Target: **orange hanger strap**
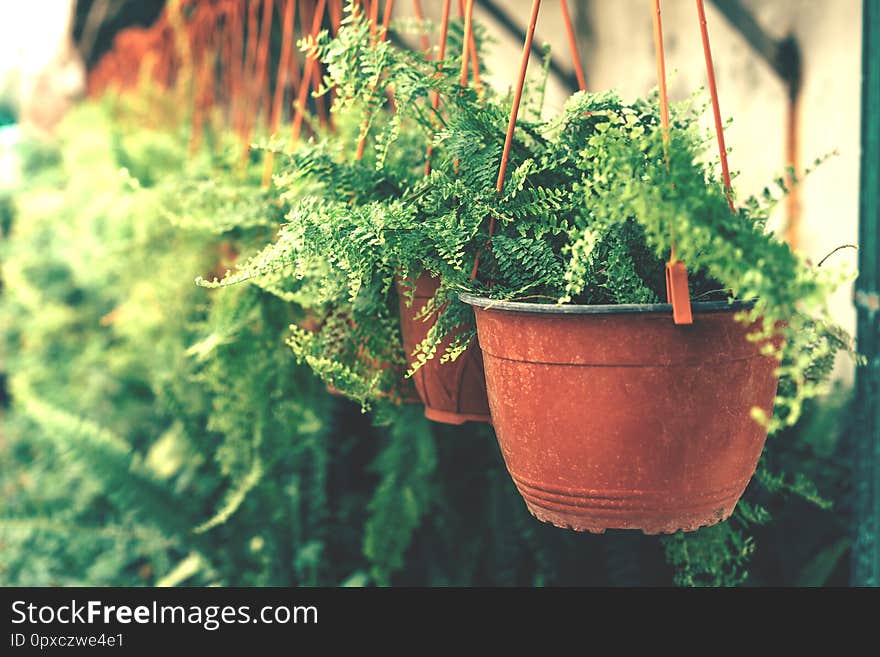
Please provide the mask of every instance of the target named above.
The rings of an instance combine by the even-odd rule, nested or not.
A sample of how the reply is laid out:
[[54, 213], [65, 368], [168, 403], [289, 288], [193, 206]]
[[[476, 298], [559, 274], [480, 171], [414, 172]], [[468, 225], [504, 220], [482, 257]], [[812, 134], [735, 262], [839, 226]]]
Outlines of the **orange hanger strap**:
[[331, 25], [333, 30], [334, 36], [338, 34], [341, 25], [343, 9], [342, 8], [342, 0], [330, 0], [329, 5], [329, 11], [331, 19]]
[[[462, 44], [460, 85], [463, 89], [467, 87], [469, 55], [469, 47], [471, 42], [472, 26], [473, 0], [459, 0], [459, 9], [464, 21]], [[460, 160], [456, 159], [453, 166], [454, 173], [458, 175]]]
[[[449, 22], [451, 7], [451, 0], [443, 0], [440, 30], [438, 57], [438, 61], [442, 62], [445, 57]], [[429, 143], [426, 154], [425, 173], [425, 177], [431, 173], [432, 162], [433, 146]], [[435, 111], [439, 109], [440, 100], [439, 91], [434, 91], [432, 95], [432, 106]]]
[[473, 24], [467, 34], [471, 64], [473, 71], [474, 83], [478, 93], [482, 94], [483, 88], [481, 78], [479, 58], [479, 53], [477, 48]]
[[308, 36], [311, 24], [313, 19], [316, 0], [301, 0], [298, 8], [300, 28], [302, 38], [306, 38]]
[[[413, 11], [416, 18], [419, 22], [423, 29], [425, 20], [420, 0], [413, 0]], [[420, 44], [423, 52], [427, 52], [430, 47], [430, 41], [428, 35], [423, 31], [420, 35]]]
[[[670, 259], [666, 266], [667, 301], [672, 305], [674, 324], [689, 324], [693, 323], [686, 266], [677, 260], [675, 252], [675, 242], [673, 238], [670, 253]], [[663, 130], [664, 148], [667, 164], [669, 164], [668, 151], [669, 131], [670, 127], [663, 42], [660, 0], [654, 0], [654, 26], [655, 48], [657, 63], [660, 115]]]
[[[307, 56], [298, 92], [292, 131], [292, 143], [298, 141], [301, 133], [302, 124], [304, 116], [304, 110], [316, 61], [314, 56], [310, 55]], [[326, 5], [326, 0], [318, 0], [312, 18], [309, 35], [311, 39], [315, 39], [319, 33]]]
[[254, 96], [251, 100], [251, 110], [248, 128], [252, 129], [256, 123], [260, 107], [260, 100], [268, 91], [268, 77], [267, 73], [269, 49], [270, 43], [274, 4], [272, 0], [264, 0], [263, 7], [262, 21], [258, 44], [258, 50], [255, 67], [255, 91]]
[[[519, 109], [521, 102], [530, 54], [536, 26], [541, 0], [533, 0], [532, 9], [525, 40], [518, 79], [509, 121], [498, 175], [496, 188], [499, 194], [502, 192], [512, 144]], [[492, 234], [494, 227], [494, 217], [490, 225], [489, 234]]]
[[467, 0], [464, 13], [464, 32], [462, 40], [461, 72], [460, 79], [460, 86], [467, 87], [469, 55], [469, 51], [472, 35], [472, 19], [474, 0]]
[[441, 61], [446, 57], [446, 50], [451, 7], [451, 0], [443, 0], [443, 4], [441, 18], [440, 34], [439, 43], [438, 60]]
[[379, 0], [371, 0], [369, 11], [370, 32], [371, 36], [375, 38], [378, 21]]
[[244, 77], [243, 64], [243, 53], [245, 41], [243, 15], [241, 3], [236, 2], [231, 5], [230, 12], [230, 49], [227, 64], [230, 70], [229, 76], [230, 80], [230, 122], [233, 129], [237, 131], [241, 101], [244, 96], [243, 81]]
[[722, 176], [729, 207], [731, 211], [735, 211], [732, 193], [732, 189], [721, 115], [713, 61], [710, 44], [703, 0], [696, 0], [703, 48], [707, 72], [707, 76], [712, 106], [722, 172]]
[[263, 5], [262, 22], [260, 32], [256, 67], [258, 79], [258, 85], [266, 75], [272, 27], [274, 2], [271, 0], [265, 0]]
[[693, 323], [692, 311], [689, 293], [688, 278], [686, 267], [683, 262], [670, 260], [666, 265], [666, 277], [667, 299], [672, 306], [674, 324], [684, 325]]
[[[362, 123], [358, 139], [356, 155], [355, 157], [356, 161], [361, 161], [365, 153], [366, 140], [369, 124], [369, 114], [368, 112]], [[384, 42], [387, 38], [388, 28], [393, 8], [393, 0], [387, 0], [386, 2], [381, 29], [379, 36], [379, 41]], [[376, 9], [374, 13], [378, 11], [378, 0], [371, 6]], [[391, 94], [391, 101], [393, 106], [393, 94]], [[371, 90], [375, 91], [375, 84]]]
[[246, 30], [243, 36], [244, 46], [244, 59], [241, 67], [239, 109], [237, 113], [236, 130], [242, 140], [246, 142], [246, 126], [248, 121], [249, 103], [252, 95], [253, 73], [256, 58], [257, 42], [257, 29], [259, 0], [249, 0], [247, 4], [247, 13]]
[[[299, 64], [295, 55], [294, 46], [296, 42], [296, 33], [295, 22], [294, 24], [293, 37], [292, 39], [291, 54], [289, 61], [289, 82], [292, 92], [297, 92], [299, 87], [300, 77], [300, 71]], [[301, 7], [305, 4], [307, 0], [299, 0], [300, 10], [300, 16], [302, 16]], [[305, 24], [300, 20], [301, 24], [300, 29], [305, 37]]]
[[654, 34], [658, 81], [659, 101], [660, 115], [664, 138], [664, 142], [668, 141], [669, 135], [669, 117], [667, 87], [666, 81], [665, 58], [663, 41], [660, 0], [653, 0], [654, 8]]
[[245, 73], [249, 78], [253, 73], [256, 61], [258, 45], [258, 12], [260, 0], [250, 0], [248, 6], [247, 31], [246, 58]]
[[282, 23], [282, 41], [273, 100], [272, 111], [270, 119], [270, 132], [274, 134], [278, 129], [281, 119], [285, 89], [288, 79], [293, 48], [293, 37], [295, 17], [296, 0], [284, 0]]
[[[230, 19], [226, 7], [224, 6], [222, 30], [221, 32], [222, 38], [219, 51], [220, 83], [224, 100], [228, 105], [232, 86], [232, 70], [230, 64], [230, 60], [232, 51], [230, 35]], [[228, 106], [225, 113], [228, 119]]]
[[386, 0], [383, 18], [379, 40], [382, 42], [386, 41], [392, 15], [394, 0]]
[[194, 46], [193, 70], [194, 78], [194, 107], [190, 145], [190, 152], [197, 150], [201, 142], [201, 138], [210, 108], [214, 103], [214, 73], [216, 64], [217, 48], [217, 33], [214, 29], [217, 19], [217, 15], [212, 7], [206, 7], [194, 17], [192, 25]]
[[584, 74], [578, 51], [575, 32], [570, 15], [567, 0], [560, 0], [560, 6], [568, 41], [580, 92], [586, 90], [586, 83]]
[[214, 16], [210, 26], [211, 36], [210, 70], [208, 74], [210, 81], [211, 105], [214, 106], [218, 100], [218, 83], [222, 81], [222, 71], [218, 69], [222, 64], [223, 60], [222, 56], [224, 43], [224, 36], [221, 27], [222, 14], [218, 12]]
[[[292, 52], [296, 0], [284, 0], [282, 22], [282, 41], [276, 80], [269, 123], [269, 132], [274, 135], [277, 131], [280, 124], [283, 107], [283, 102]], [[274, 164], [274, 151], [267, 151], [264, 158], [264, 167], [262, 181], [263, 187], [268, 187], [271, 180]]]
[[[541, 0], [533, 0], [532, 8], [525, 39], [518, 78], [505, 139], [496, 187], [498, 194], [502, 193], [517, 119], [526, 77], [530, 54], [540, 8]], [[477, 252], [472, 270], [471, 281], [476, 279], [481, 254]], [[494, 233], [495, 217], [491, 216], [488, 232], [491, 237]]]
[[483, 87], [481, 79], [479, 56], [473, 29], [469, 34], [469, 47], [471, 63], [473, 69], [474, 83], [478, 93], [482, 94]]

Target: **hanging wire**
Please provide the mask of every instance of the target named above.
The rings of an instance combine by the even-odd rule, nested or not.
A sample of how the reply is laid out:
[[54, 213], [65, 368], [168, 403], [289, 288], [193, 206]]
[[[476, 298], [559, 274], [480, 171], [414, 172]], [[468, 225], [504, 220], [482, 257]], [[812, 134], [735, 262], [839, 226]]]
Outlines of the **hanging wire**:
[[379, 0], [371, 0], [371, 2], [369, 14], [370, 32], [371, 37], [375, 40], [376, 33], [378, 21]]
[[[482, 94], [483, 88], [481, 78], [477, 47], [473, 29], [469, 31], [465, 30], [465, 35], [462, 37], [467, 40], [471, 63], [473, 70], [475, 88], [476, 88], [479, 94]], [[458, 0], [458, 12], [459, 18], [465, 19], [466, 9], [466, 0]]]
[[[673, 234], [670, 252], [670, 258], [666, 266], [666, 284], [668, 301], [672, 306], [674, 324], [689, 324], [693, 323], [687, 274], [685, 264], [678, 260], [675, 253], [675, 240]], [[668, 167], [669, 163], [668, 147], [670, 136], [670, 126], [664, 50], [660, 0], [653, 0], [654, 8], [654, 35], [658, 77], [659, 105], [663, 136], [664, 157]]]
[[338, 35], [341, 26], [343, 9], [342, 6], [342, 0], [330, 0], [328, 5], [331, 22], [331, 28], [332, 26], [334, 36]]
[[[519, 109], [521, 102], [533, 38], [536, 27], [541, 0], [533, 0], [532, 8], [525, 40], [518, 79], [503, 149], [496, 186], [498, 194], [502, 193]], [[480, 258], [479, 251], [475, 258], [471, 276], [471, 280], [476, 280]], [[494, 214], [490, 219], [488, 232], [490, 237], [494, 234], [495, 220]]]
[[246, 162], [249, 156], [251, 135], [258, 118], [261, 98], [267, 91], [264, 87], [268, 77], [266, 73], [273, 15], [273, 0], [264, 0], [263, 5], [262, 22], [256, 45], [252, 72], [253, 88], [248, 103], [243, 128], [243, 143], [242, 162]]
[[586, 91], [586, 84], [585, 77], [578, 51], [576, 37], [569, 11], [567, 0], [560, 0], [560, 6], [567, 37], [578, 84], [579, 90]]
[[[357, 146], [355, 161], [361, 161], [365, 153], [366, 141], [369, 125], [370, 118], [368, 114], [362, 123]], [[384, 42], [387, 37], [388, 24], [392, 13], [393, 5], [393, 0], [387, 0], [384, 13], [382, 29], [379, 35], [379, 41]], [[371, 14], [378, 16], [378, 0], [374, 0], [371, 10]], [[371, 30], [373, 30], [375, 25], [371, 19]]]
[[668, 160], [669, 122], [668, 97], [667, 90], [664, 47], [662, 32], [662, 25], [660, 0], [653, 0], [654, 10], [653, 21], [658, 83], [659, 105], [661, 123], [663, 131], [664, 149], [664, 155]]
[[[467, 87], [469, 54], [469, 40], [468, 36], [472, 33], [472, 17], [474, 4], [473, 0], [459, 0], [459, 7], [460, 18], [464, 20], [463, 30], [460, 78], [460, 86], [463, 90]], [[453, 171], [457, 175], [459, 171], [460, 160], [456, 159], [453, 165]]]
[[[442, 63], [445, 58], [451, 6], [451, 0], [443, 0], [441, 19], [439, 43], [438, 56], [438, 66]], [[430, 174], [432, 166], [433, 144], [429, 143], [426, 153], [425, 176]], [[439, 109], [440, 99], [439, 91], [435, 90], [432, 95], [432, 107], [435, 112]]]
[[461, 72], [460, 77], [460, 84], [463, 88], [467, 86], [470, 45], [470, 36], [472, 32], [472, 20], [474, 0], [467, 0], [464, 10], [464, 31], [462, 41]]
[[[318, 94], [314, 97], [315, 111], [320, 126], [325, 127], [328, 123], [328, 115], [325, 96], [320, 93], [322, 82], [322, 63], [317, 59], [312, 68], [311, 80], [308, 82], [312, 85], [312, 90]], [[304, 3], [301, 4], [301, 21], [303, 25], [310, 25], [313, 19], [314, 1], [310, 4]], [[330, 8], [329, 1], [326, 7]]]
[[387, 33], [393, 11], [393, 0], [386, 0], [382, 23], [381, 27], [382, 31], [380, 35], [380, 42], [384, 42], [387, 38]]
[[[316, 63], [316, 56], [311, 53], [307, 55], [296, 102], [296, 107], [293, 122], [291, 139], [292, 143], [296, 143], [299, 139], [301, 132], [307, 96]], [[309, 35], [310, 39], [314, 40], [317, 36], [320, 29], [326, 5], [326, 0], [318, 0], [312, 19]]]
[[[280, 124], [287, 78], [290, 67], [290, 61], [292, 53], [296, 0], [285, 0], [282, 19], [282, 41], [269, 125], [269, 132], [272, 136], [277, 132]], [[262, 182], [264, 188], [269, 186], [274, 166], [274, 151], [268, 150], [265, 155]]]
[[249, 0], [247, 8], [247, 31], [245, 57], [242, 78], [245, 84], [242, 108], [238, 117], [238, 131], [243, 142], [248, 143], [247, 127], [250, 104], [250, 99], [253, 95], [253, 72], [257, 55], [258, 39], [258, 10], [260, 0]]
[[716, 81], [703, 0], [696, 0], [703, 49], [707, 72], [707, 76], [713, 113], [722, 171], [722, 176], [727, 199], [731, 212], [735, 212], [729, 168], [718, 96]]

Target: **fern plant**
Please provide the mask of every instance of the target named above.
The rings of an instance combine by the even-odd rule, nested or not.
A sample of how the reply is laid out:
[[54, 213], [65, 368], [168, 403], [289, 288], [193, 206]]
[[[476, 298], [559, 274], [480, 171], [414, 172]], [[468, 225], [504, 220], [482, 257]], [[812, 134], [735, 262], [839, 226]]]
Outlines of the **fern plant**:
[[[559, 115], [542, 119], [543, 79], [527, 86], [523, 114], [517, 124], [507, 179], [500, 194], [495, 187], [511, 99], [508, 95], [459, 87], [455, 55], [441, 63], [387, 43], [375, 44], [363, 19], [352, 9], [335, 40], [324, 34], [306, 47], [325, 61], [328, 87], [338, 89], [337, 112], [361, 111], [375, 137], [375, 175], [395, 170], [394, 156], [410, 149], [409, 135], [420, 135], [434, 147], [430, 176], [409, 176], [390, 194], [349, 203], [347, 199], [306, 198], [293, 205], [274, 242], [222, 282], [273, 280], [279, 274], [297, 281], [311, 277], [326, 300], [348, 298], [358, 319], [336, 323], [334, 329], [352, 336], [373, 353], [389, 353], [397, 348], [395, 280], [412, 281], [424, 271], [442, 280], [436, 295], [419, 313], [434, 322], [427, 337], [407, 362], [410, 373], [432, 358], [456, 359], [475, 334], [471, 310], [457, 298], [461, 292], [539, 303], [623, 304], [661, 302], [665, 297], [665, 262], [674, 241], [678, 256], [688, 264], [692, 300], [757, 299], [753, 309], [740, 317], [745, 322], [763, 321], [763, 334], [782, 332], [779, 391], [773, 418], [754, 417], [774, 431], [797, 423], [804, 403], [819, 394], [838, 350], [852, 351], [849, 337], [835, 325], [824, 303], [844, 274], [815, 268], [766, 231], [766, 221], [785, 189], [781, 180], [759, 197], [747, 199], [732, 213], [710, 152], [711, 138], [697, 126], [703, 109], [696, 97], [674, 107], [668, 143], [661, 130], [656, 95], [626, 104], [613, 92], [573, 95]], [[669, 558], [681, 568], [681, 583], [698, 583], [701, 572], [716, 572], [715, 584], [738, 584], [753, 546], [747, 534], [769, 519], [762, 506], [745, 501], [730, 525], [667, 540]], [[315, 171], [335, 186], [352, 176], [293, 157], [278, 186]], [[319, 344], [309, 363], [322, 373], [344, 373], [353, 361]], [[377, 398], [396, 378], [381, 381], [349, 380], [359, 399]], [[395, 112], [387, 122], [380, 122], [382, 100], [387, 89], [394, 90]], [[779, 479], [762, 466], [758, 479], [769, 491]], [[815, 500], [808, 483], [801, 482], [790, 490]], [[452, 338], [444, 353], [437, 353], [443, 338]], [[291, 343], [302, 345], [304, 334], [298, 333]]]
[[[291, 158], [292, 174], [279, 180], [282, 187], [297, 176], [314, 174], [341, 186], [342, 198], [308, 197], [293, 206], [275, 241], [221, 284], [280, 273], [298, 280], [314, 274], [319, 262], [318, 287], [325, 300], [348, 296], [354, 315], [345, 319], [364, 350], [376, 356], [392, 353], [398, 343], [393, 316], [395, 277], [411, 281], [424, 270], [443, 281], [432, 302], [420, 312], [437, 320], [416, 354], [409, 354], [411, 370], [433, 357], [443, 337], [455, 336], [441, 359], [455, 359], [474, 335], [470, 311], [456, 298], [461, 291], [538, 302], [603, 304], [660, 302], [665, 290], [664, 262], [674, 242], [679, 257], [689, 264], [692, 299], [757, 299], [742, 321], [762, 321], [765, 334], [783, 333], [780, 373], [783, 379], [773, 418], [755, 417], [775, 429], [797, 422], [803, 402], [821, 392], [815, 365], [849, 343], [830, 318], [824, 301], [842, 279], [840, 273], [813, 268], [764, 228], [777, 199], [769, 190], [760, 198], [749, 198], [731, 213], [712, 158], [706, 156], [710, 138], [697, 127], [700, 111], [693, 99], [674, 108], [669, 142], [664, 141], [655, 97], [625, 104], [613, 92], [573, 95], [559, 116], [541, 119], [542, 82], [526, 93], [526, 114], [517, 126], [507, 179], [500, 194], [496, 183], [510, 99], [487, 90], [481, 95], [458, 86], [454, 59], [439, 63], [386, 42], [374, 44], [363, 16], [353, 9], [335, 40], [324, 33], [310, 49], [324, 59], [329, 79], [339, 92], [338, 113], [357, 107], [372, 121], [379, 113], [378, 99], [386, 88], [394, 90], [396, 112], [376, 131], [373, 189], [380, 190], [379, 181], [400, 171], [395, 154], [411, 165], [410, 141], [400, 138], [407, 128], [433, 138], [433, 168], [429, 176], [397, 176], [397, 182], [372, 198], [348, 186], [357, 176], [319, 162], [313, 153]], [[337, 352], [312, 361], [342, 371], [350, 363]], [[439, 111], [431, 104], [433, 93], [440, 94]], [[302, 345], [302, 334], [296, 333], [293, 342]]]

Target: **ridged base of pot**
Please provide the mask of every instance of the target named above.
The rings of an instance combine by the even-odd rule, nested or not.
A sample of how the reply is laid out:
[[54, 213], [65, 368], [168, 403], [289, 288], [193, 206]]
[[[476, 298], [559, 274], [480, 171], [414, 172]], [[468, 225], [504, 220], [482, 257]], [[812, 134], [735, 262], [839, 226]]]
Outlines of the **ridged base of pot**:
[[731, 515], [748, 482], [741, 482], [732, 488], [684, 498], [658, 492], [636, 491], [552, 491], [529, 484], [514, 476], [515, 483], [530, 513], [539, 520], [556, 526], [580, 532], [603, 533], [609, 529], [641, 530], [644, 534], [668, 534], [680, 531], [692, 531], [724, 521]]
[[441, 423], [456, 425], [460, 425], [470, 421], [473, 422], [491, 423], [491, 418], [489, 414], [463, 413], [452, 412], [433, 408], [425, 406], [425, 417], [430, 420]]

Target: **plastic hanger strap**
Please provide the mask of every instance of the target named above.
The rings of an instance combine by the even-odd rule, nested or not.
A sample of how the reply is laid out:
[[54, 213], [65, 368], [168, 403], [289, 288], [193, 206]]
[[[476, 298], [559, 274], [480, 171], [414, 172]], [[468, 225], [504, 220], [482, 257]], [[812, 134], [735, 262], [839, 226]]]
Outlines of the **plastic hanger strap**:
[[[306, 59], [296, 102], [297, 104], [293, 122], [291, 142], [296, 143], [300, 136], [304, 114], [304, 110], [316, 61], [314, 57], [309, 55]], [[319, 32], [326, 4], [326, 0], [318, 0], [312, 18], [309, 35], [311, 39], [315, 39]]]
[[[541, 0], [533, 0], [532, 8], [524, 45], [519, 74], [515, 91], [498, 174], [496, 189], [500, 196], [503, 191], [503, 187], [510, 155], [515, 128], [523, 92], [532, 43], [534, 37]], [[471, 280], [476, 280], [480, 258], [479, 250], [475, 258], [471, 276]], [[491, 215], [488, 233], [490, 237], [494, 234], [495, 217]]]
[[[667, 301], [672, 305], [674, 324], [689, 324], [693, 322], [686, 265], [675, 257], [674, 237], [670, 255], [670, 259], [666, 266]], [[668, 163], [668, 145], [670, 128], [663, 42], [660, 0], [653, 0], [654, 8], [654, 26], [655, 50], [657, 61], [660, 116], [663, 130], [664, 155]]]
[[[295, 17], [296, 0], [285, 0], [283, 8], [282, 21], [282, 42], [269, 121], [269, 132], [273, 135], [277, 132], [280, 124], [283, 105], [284, 94], [290, 67], [293, 45], [293, 33]], [[274, 151], [267, 149], [264, 159], [264, 167], [262, 179], [262, 185], [267, 188], [270, 184], [274, 165]]]
[[[357, 145], [355, 160], [360, 162], [365, 154], [366, 140], [369, 124], [369, 112], [362, 123]], [[383, 16], [383, 22], [379, 33], [378, 42], [384, 42], [387, 38], [387, 33], [393, 7], [393, 0], [386, 0], [385, 10]], [[379, 0], [374, 0], [371, 6], [370, 22], [371, 26], [371, 34], [375, 32], [378, 18], [378, 10]], [[375, 86], [372, 90], [375, 91]]]
[[[448, 29], [451, 7], [451, 0], [443, 0], [440, 31], [438, 57], [438, 61], [441, 62], [445, 59], [447, 41]], [[425, 170], [424, 175], [429, 176], [432, 168], [433, 145], [429, 143], [426, 152]], [[435, 90], [432, 95], [432, 107], [435, 112], [439, 109], [440, 99], [439, 92]], [[415, 0], [415, 4], [418, 6], [420, 12], [419, 0]]]
[[693, 324], [692, 310], [690, 301], [687, 271], [683, 261], [671, 261], [666, 264], [666, 279], [667, 297], [672, 306], [674, 324]]
[[565, 28], [579, 89], [581, 91], [586, 91], [586, 82], [578, 51], [576, 37], [569, 10], [567, 0], [560, 0], [560, 5], [563, 21]]
[[735, 212], [732, 194], [732, 188], [723, 129], [713, 62], [709, 40], [704, 4], [703, 0], [696, 0], [702, 43], [707, 72], [707, 78], [713, 112], [714, 124], [719, 150], [723, 181], [725, 188], [727, 199], [731, 212]]

